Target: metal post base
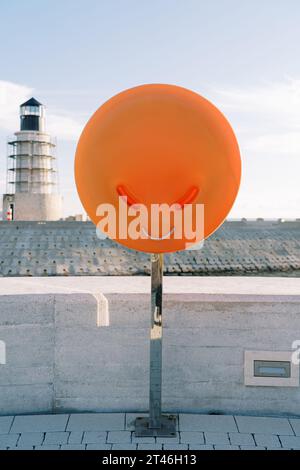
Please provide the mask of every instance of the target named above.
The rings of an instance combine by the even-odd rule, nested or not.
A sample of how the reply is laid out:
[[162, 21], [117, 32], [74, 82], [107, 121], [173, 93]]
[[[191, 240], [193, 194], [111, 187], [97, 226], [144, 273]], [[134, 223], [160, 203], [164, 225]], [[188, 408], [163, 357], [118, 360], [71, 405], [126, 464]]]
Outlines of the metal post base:
[[161, 425], [160, 428], [149, 428], [149, 417], [140, 417], [136, 418], [135, 423], [135, 437], [176, 437], [176, 416], [172, 415], [163, 415], [160, 417], [160, 421]]

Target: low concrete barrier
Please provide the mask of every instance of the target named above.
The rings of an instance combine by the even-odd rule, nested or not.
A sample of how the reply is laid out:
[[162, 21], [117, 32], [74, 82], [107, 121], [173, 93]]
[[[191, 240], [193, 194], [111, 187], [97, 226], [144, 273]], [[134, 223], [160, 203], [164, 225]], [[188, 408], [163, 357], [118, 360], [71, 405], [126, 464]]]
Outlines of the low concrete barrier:
[[[149, 318], [149, 297], [150, 279], [146, 277], [92, 278], [32, 278], [4, 279], [0, 280], [0, 340], [6, 347], [6, 364], [0, 364], [0, 415], [11, 414], [76, 411], [146, 411], [148, 406]], [[244, 385], [244, 351], [292, 351], [292, 343], [300, 337], [300, 279], [286, 278], [171, 278], [165, 279], [164, 313], [163, 407], [166, 411], [263, 414], [278, 415], [300, 415], [300, 398], [299, 387], [250, 387]]]

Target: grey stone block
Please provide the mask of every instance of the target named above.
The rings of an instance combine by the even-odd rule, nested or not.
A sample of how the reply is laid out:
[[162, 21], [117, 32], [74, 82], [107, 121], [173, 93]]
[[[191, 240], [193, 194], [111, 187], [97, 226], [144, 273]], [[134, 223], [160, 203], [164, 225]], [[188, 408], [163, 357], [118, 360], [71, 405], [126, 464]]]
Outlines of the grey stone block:
[[0, 446], [4, 448], [10, 447], [15, 447], [20, 436], [18, 435], [20, 434], [1, 434], [0, 437]]
[[276, 434], [293, 435], [293, 431], [289, 422], [287, 418], [272, 418], [264, 417], [242, 416], [237, 416], [236, 421], [240, 432], [243, 433]]
[[20, 437], [19, 441], [18, 442], [18, 447], [25, 446], [32, 446], [41, 445], [44, 439], [44, 433], [42, 432], [23, 432]]
[[189, 450], [198, 450], [202, 451], [209, 450], [214, 450], [214, 449], [213, 445], [200, 445], [192, 444], [189, 446]]
[[137, 447], [138, 450], [150, 450], [148, 451], [155, 450], [162, 450], [162, 444], [158, 444], [152, 443], [154, 444], [139, 443]]
[[294, 436], [280, 435], [279, 438], [281, 442], [283, 448], [294, 449], [300, 449], [300, 437], [298, 436]]
[[44, 445], [57, 445], [55, 444], [61, 445], [66, 444], [68, 441], [69, 433], [67, 432], [61, 431], [59, 432], [47, 432], [45, 436]]
[[136, 450], [137, 447], [136, 444], [128, 444], [125, 443], [121, 444], [113, 444], [112, 446], [112, 450], [116, 451], [117, 450]]
[[240, 446], [240, 449], [243, 450], [248, 450], [246, 451], [250, 450], [257, 451], [266, 450], [266, 448], [265, 447], [253, 446]]
[[[295, 434], [297, 435], [295, 436], [300, 436], [300, 419], [289, 419], [291, 425], [293, 429]], [[1, 423], [0, 421], [0, 425], [1, 427]]]
[[205, 442], [208, 444], [219, 445], [230, 445], [229, 439], [227, 433], [211, 432], [205, 432], [204, 434], [205, 438]]
[[43, 445], [41, 446], [37, 446], [36, 445], [35, 450], [49, 451], [47, 450], [60, 450], [60, 446], [58, 445], [47, 445], [43, 446]]
[[84, 432], [82, 443], [90, 444], [99, 443], [106, 443], [107, 437], [107, 432], [105, 431], [98, 432], [96, 431], [90, 431], [88, 432]]
[[266, 447], [266, 450], [277, 451], [282, 451], [287, 450], [282, 448], [283, 447]]
[[207, 415], [185, 414], [179, 414], [179, 425], [180, 431], [214, 431], [217, 429], [221, 432], [237, 432], [238, 430], [234, 420], [233, 416], [219, 415]]
[[116, 444], [121, 443], [131, 443], [131, 432], [127, 431], [111, 431], [108, 433], [107, 442], [108, 443], [112, 443]]
[[125, 417], [124, 413], [103, 413], [99, 414], [95, 413], [94, 414], [72, 414], [69, 421], [67, 429], [69, 431], [78, 431], [82, 430], [87, 431], [103, 431], [124, 430], [125, 422]]
[[187, 431], [185, 432], [181, 432], [180, 435], [180, 442], [184, 444], [190, 444], [203, 445], [204, 443], [204, 436], [203, 432], [199, 432]]
[[13, 423], [11, 430], [12, 433], [17, 432], [21, 433], [24, 432], [46, 432], [65, 431], [67, 424], [69, 416], [61, 414], [63, 415], [42, 415], [20, 416], [16, 416]]
[[66, 445], [61, 445], [61, 450], [71, 451], [72, 450], [85, 450], [86, 446], [83, 444], [64, 444]]
[[238, 446], [232, 445], [227, 445], [223, 444], [225, 445], [215, 445], [214, 448], [216, 450], [233, 451], [240, 450]]
[[17, 447], [13, 447], [7, 450], [18, 450], [22, 451], [33, 450], [36, 448], [32, 445], [28, 445], [30, 444], [26, 445], [20, 445], [22, 446], [18, 445]]
[[68, 440], [68, 444], [81, 444], [83, 440], [83, 432], [81, 431], [73, 431], [72, 433], [71, 431]]
[[252, 434], [240, 433], [237, 432], [233, 433], [229, 433], [229, 437], [231, 444], [231, 445], [246, 446], [251, 446], [251, 445], [255, 446], [255, 443]]
[[152, 445], [153, 444], [156, 442], [154, 437], [136, 437], [134, 432], [133, 431], [132, 438], [132, 443]]
[[172, 437], [168, 437], [162, 438], [157, 437], [156, 440], [157, 443], [169, 444], [173, 445], [174, 444], [179, 444], [180, 441], [179, 440], [180, 438], [179, 433], [176, 433], [176, 436]]
[[186, 450], [188, 449], [188, 445], [186, 444], [178, 444], [174, 443], [173, 445], [170, 443], [166, 444], [163, 444], [163, 449], [166, 450]]
[[0, 416], [0, 434], [5, 434], [9, 432], [14, 418], [13, 416]]
[[269, 447], [276, 448], [280, 448], [281, 446], [280, 442], [277, 435], [269, 434], [254, 434], [254, 438], [256, 442], [257, 446]]
[[99, 443], [97, 444], [87, 444], [86, 449], [87, 450], [111, 450], [111, 444], [107, 444], [103, 443], [104, 444]]

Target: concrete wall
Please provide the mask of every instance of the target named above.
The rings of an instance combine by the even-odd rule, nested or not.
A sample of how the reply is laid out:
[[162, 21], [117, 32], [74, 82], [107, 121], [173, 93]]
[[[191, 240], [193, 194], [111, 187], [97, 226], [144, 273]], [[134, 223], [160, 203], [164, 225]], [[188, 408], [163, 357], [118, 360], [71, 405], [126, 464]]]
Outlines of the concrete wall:
[[[46, 284], [46, 279], [1, 279], [0, 300], [0, 339], [6, 343], [7, 365], [0, 365], [0, 414], [77, 411], [145, 411], [148, 405], [149, 321], [149, 278], [132, 278], [94, 278], [90, 292], [79, 292], [84, 289], [81, 279], [76, 278], [76, 284], [69, 278], [64, 279], [67, 283]], [[169, 278], [165, 289], [164, 316], [164, 363], [163, 406], [166, 411], [257, 413], [275, 415], [300, 415], [300, 387], [245, 387], [243, 365], [245, 350], [290, 351], [293, 340], [300, 339], [300, 279], [277, 279], [271, 288], [271, 279], [255, 278], [236, 278], [224, 284], [224, 278], [214, 278], [210, 284], [205, 279]]]
[[56, 221], [60, 219], [62, 215], [62, 200], [60, 194], [48, 194], [26, 193], [15, 193], [14, 198], [14, 221]]

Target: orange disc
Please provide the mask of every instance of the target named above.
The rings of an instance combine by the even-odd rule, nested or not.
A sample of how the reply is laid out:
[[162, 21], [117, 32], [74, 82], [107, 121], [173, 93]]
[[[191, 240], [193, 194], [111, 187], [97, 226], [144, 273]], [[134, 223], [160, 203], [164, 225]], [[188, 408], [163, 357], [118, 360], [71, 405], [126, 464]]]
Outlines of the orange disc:
[[[93, 115], [84, 129], [77, 146], [75, 164], [75, 176], [77, 188], [82, 204], [93, 222], [97, 225], [106, 218], [106, 225], [100, 225], [101, 230], [120, 243], [130, 248], [146, 252], [160, 253], [178, 251], [207, 237], [219, 227], [232, 207], [238, 191], [241, 172], [240, 154], [235, 136], [229, 123], [217, 108], [204, 98], [189, 90], [177, 86], [161, 84], [149, 84], [140, 86], [121, 92], [102, 105]], [[174, 220], [169, 232], [164, 234], [163, 222], [159, 227], [158, 236], [152, 236], [151, 227], [151, 208], [157, 204], [175, 205], [180, 213], [187, 204], [193, 209], [198, 205], [202, 204], [204, 208], [204, 224], [202, 229], [193, 240], [185, 236], [184, 230], [181, 239], [172, 235]], [[133, 222], [143, 236], [139, 237], [124, 235], [124, 205], [120, 208], [120, 202], [127, 201], [125, 206], [128, 210], [127, 224]], [[139, 209], [141, 205], [148, 210], [148, 217], [136, 218], [142, 214]], [[107, 217], [110, 206], [115, 212], [115, 216]], [[116, 225], [115, 230], [110, 230], [109, 225], [114, 221]], [[195, 215], [193, 211], [192, 220], [195, 225]]]

